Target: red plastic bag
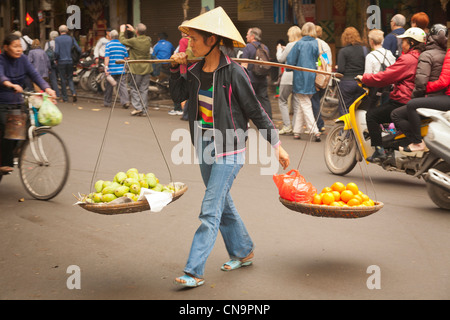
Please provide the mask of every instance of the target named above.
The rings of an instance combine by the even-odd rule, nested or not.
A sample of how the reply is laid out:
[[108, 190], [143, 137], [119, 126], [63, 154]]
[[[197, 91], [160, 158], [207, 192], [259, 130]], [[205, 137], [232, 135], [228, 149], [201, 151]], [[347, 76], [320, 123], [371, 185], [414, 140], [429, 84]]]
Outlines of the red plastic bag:
[[290, 171], [286, 174], [273, 175], [273, 179], [279, 191], [280, 197], [286, 200], [295, 202], [304, 203], [311, 203], [314, 195], [317, 191], [315, 187], [311, 183], [307, 182], [303, 176], [296, 169]]

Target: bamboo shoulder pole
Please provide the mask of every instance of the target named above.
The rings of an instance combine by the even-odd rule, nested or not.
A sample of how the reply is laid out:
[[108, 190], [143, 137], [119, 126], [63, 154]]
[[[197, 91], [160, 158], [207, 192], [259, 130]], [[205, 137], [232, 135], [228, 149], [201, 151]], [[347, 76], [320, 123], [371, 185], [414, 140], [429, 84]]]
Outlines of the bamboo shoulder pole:
[[[342, 74], [334, 72], [329, 72], [312, 69], [295, 66], [280, 63], [264, 61], [249, 59], [233, 58], [231, 59], [237, 63], [256, 64], [271, 66], [282, 68], [290, 69], [298, 71], [312, 72], [313, 73], [329, 75], [333, 76], [337, 78], [342, 78], [343, 76]], [[149, 63], [156, 64], [171, 63], [174, 61], [171, 59], [151, 59], [149, 60], [116, 60], [116, 64], [133, 63]], [[202, 60], [202, 57], [197, 59], [188, 60], [189, 63], [197, 62]]]

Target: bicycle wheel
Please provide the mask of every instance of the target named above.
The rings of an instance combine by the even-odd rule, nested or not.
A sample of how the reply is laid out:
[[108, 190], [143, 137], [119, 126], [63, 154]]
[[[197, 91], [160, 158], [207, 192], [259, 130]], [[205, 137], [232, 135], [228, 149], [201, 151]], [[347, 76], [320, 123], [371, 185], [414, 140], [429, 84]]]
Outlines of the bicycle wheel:
[[53, 131], [49, 128], [37, 128], [34, 133], [35, 137], [34, 142], [26, 141], [22, 148], [19, 158], [19, 174], [22, 182], [25, 188], [30, 195], [39, 200], [50, 200], [59, 194], [65, 185], [68, 178], [70, 162], [68, 152], [61, 138]]

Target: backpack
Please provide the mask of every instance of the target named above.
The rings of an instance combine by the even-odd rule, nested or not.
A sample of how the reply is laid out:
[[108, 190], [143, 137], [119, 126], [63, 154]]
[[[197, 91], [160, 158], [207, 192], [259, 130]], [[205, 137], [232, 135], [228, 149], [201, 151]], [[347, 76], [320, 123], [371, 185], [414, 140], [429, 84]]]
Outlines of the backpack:
[[[252, 43], [256, 50], [255, 60], [264, 61], [270, 61], [269, 55], [268, 51], [264, 49], [263, 44], [256, 45], [255, 43]], [[271, 66], [270, 66], [255, 64], [254, 66], [253, 64], [253, 68], [251, 71], [257, 76], [267, 76], [270, 72]]]
[[387, 51], [385, 51], [385, 53], [383, 57], [383, 61], [381, 62], [374, 53], [375, 52], [371, 52], [371, 53], [380, 64], [381, 67], [379, 72], [384, 71], [390, 66], [386, 66], [386, 63], [385, 65]]
[[22, 37], [22, 38], [26, 45], [26, 48], [23, 52], [23, 54], [28, 55], [31, 48], [31, 45], [26, 41], [24, 37]]
[[[384, 87], [378, 88], [371, 88], [370, 91], [369, 95], [373, 98], [374, 107], [377, 102], [376, 97], [379, 97], [385, 93], [392, 91], [393, 87], [393, 85], [389, 85]], [[380, 63], [380, 68], [379, 72], [385, 71], [390, 65], [389, 66], [385, 64], [387, 51], [389, 49], [384, 49], [386, 50], [382, 61], [380, 61], [374, 52], [369, 53], [372, 54], [376, 60]], [[382, 53], [379, 51], [378, 51], [378, 52]]]
[[72, 61], [74, 65], [78, 64], [78, 63], [80, 59], [81, 54], [77, 49], [76, 45], [75, 44], [75, 40], [72, 36], [73, 42], [71, 50], [71, 55]]
[[49, 43], [47, 50], [45, 51], [50, 61], [52, 68], [55, 65], [56, 55], [53, 49]]
[[[317, 70], [320, 71], [330, 72], [331, 73], [332, 69], [329, 63], [329, 62], [324, 55], [324, 52], [321, 45], [320, 41], [318, 41], [319, 49], [319, 54]], [[331, 74], [325, 74], [316, 73], [315, 84], [315, 85], [318, 90], [327, 88], [331, 78]]]

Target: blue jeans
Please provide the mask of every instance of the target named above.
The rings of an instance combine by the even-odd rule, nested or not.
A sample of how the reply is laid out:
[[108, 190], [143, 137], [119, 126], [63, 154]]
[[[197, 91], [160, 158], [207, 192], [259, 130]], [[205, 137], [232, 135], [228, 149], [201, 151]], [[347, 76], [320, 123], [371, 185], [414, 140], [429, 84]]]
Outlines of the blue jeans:
[[214, 140], [200, 134], [198, 141], [197, 153], [200, 163], [200, 170], [206, 189], [201, 208], [201, 212], [199, 217], [201, 224], [195, 233], [187, 263], [185, 267], [184, 272], [199, 278], [203, 277], [206, 261], [215, 243], [219, 229], [224, 240], [226, 248], [231, 259], [242, 259], [248, 256], [253, 250], [253, 243], [247, 231], [245, 226], [234, 205], [230, 193], [230, 189], [234, 180], [245, 161], [245, 154], [241, 153], [215, 159], [213, 144]]
[[67, 83], [72, 93], [72, 95], [76, 95], [75, 86], [74, 87], [73, 76], [73, 66], [70, 62], [70, 64], [58, 64], [57, 68], [60, 76], [61, 82], [61, 90], [63, 101], [68, 101], [67, 90]]
[[49, 73], [50, 84], [52, 89], [55, 91], [58, 98], [60, 97], [60, 91], [58, 85], [58, 75], [59, 77], [58, 71], [56, 66], [52, 66]]
[[320, 102], [325, 92], [325, 89], [322, 89], [318, 91], [312, 96], [311, 100], [313, 111], [314, 116], [317, 126], [319, 130], [325, 126], [321, 114], [321, 106]]

